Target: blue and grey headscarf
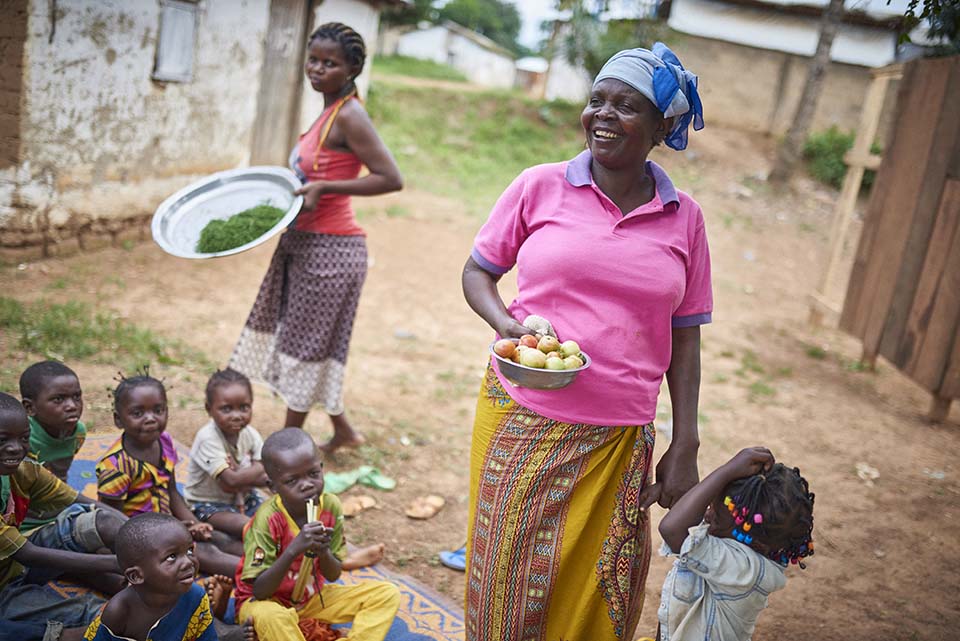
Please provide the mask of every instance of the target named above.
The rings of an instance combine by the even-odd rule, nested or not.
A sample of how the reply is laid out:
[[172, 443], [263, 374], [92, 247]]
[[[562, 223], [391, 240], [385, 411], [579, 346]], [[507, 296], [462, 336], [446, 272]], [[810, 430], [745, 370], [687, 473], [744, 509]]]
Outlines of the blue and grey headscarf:
[[687, 147], [688, 128], [692, 120], [694, 130], [701, 130], [704, 126], [702, 105], [697, 90], [697, 76], [684, 68], [676, 55], [664, 43], [656, 42], [651, 50], [640, 48], [621, 51], [610, 58], [604, 65], [594, 81], [594, 86], [603, 79], [611, 78], [619, 80], [631, 86], [651, 101], [665, 117], [677, 117], [674, 126], [664, 140], [666, 145], [676, 150], [683, 150]]

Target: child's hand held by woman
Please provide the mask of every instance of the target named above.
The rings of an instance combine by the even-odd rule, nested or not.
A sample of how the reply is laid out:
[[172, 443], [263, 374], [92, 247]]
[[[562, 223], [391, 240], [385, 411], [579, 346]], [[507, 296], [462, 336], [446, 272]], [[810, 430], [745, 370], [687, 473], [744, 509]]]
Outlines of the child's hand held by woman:
[[775, 462], [775, 458], [771, 451], [767, 448], [758, 446], [743, 449], [730, 460], [725, 466], [730, 473], [732, 479], [744, 478], [765, 472], [770, 470]]

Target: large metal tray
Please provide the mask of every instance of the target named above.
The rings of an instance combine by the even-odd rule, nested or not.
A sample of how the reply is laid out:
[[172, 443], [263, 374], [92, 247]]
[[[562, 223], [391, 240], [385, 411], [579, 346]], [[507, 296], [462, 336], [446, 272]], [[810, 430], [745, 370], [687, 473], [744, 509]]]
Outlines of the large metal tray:
[[[216, 173], [186, 187], [166, 199], [155, 212], [151, 227], [154, 240], [164, 251], [179, 257], [194, 259], [206, 259], [236, 254], [253, 248], [265, 242], [288, 226], [300, 211], [304, 197], [294, 195], [293, 191], [302, 185], [292, 170], [281, 167], [257, 166]], [[260, 237], [240, 247], [215, 253], [202, 253], [195, 251], [202, 229], [213, 219], [224, 219], [242, 211], [264, 203], [283, 209], [287, 212], [276, 225]]]

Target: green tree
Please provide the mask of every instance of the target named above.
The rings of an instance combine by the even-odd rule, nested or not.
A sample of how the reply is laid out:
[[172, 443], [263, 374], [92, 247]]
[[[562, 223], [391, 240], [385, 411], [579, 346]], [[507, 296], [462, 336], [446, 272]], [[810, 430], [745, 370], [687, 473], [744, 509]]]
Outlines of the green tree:
[[516, 41], [522, 24], [519, 13], [514, 5], [500, 0], [452, 0], [439, 10], [439, 18], [450, 20], [475, 31], [489, 38], [498, 44], [518, 54], [526, 53], [526, 49]]
[[381, 15], [381, 21], [384, 25], [393, 26], [418, 24], [423, 21], [434, 22], [437, 17], [437, 11], [434, 6], [436, 0], [411, 0], [409, 5], [398, 7], [392, 7], [383, 11]]
[[649, 48], [657, 40], [668, 41], [668, 30], [664, 24], [653, 20], [639, 19], [602, 22], [599, 16], [608, 9], [609, 0], [557, 0], [556, 9], [569, 12], [569, 19], [562, 30], [556, 24], [548, 47], [548, 56], [552, 54], [552, 49], [560, 43], [568, 61], [575, 66], [582, 66], [591, 77], [596, 75], [607, 60], [614, 54], [624, 49], [639, 47]]

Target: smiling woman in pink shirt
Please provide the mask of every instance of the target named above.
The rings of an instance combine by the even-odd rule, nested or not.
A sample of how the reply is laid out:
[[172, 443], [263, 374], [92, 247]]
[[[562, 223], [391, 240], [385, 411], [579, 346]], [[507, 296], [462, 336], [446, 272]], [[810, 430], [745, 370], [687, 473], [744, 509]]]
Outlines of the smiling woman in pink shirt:
[[[465, 299], [499, 336], [518, 337], [531, 331], [519, 323], [532, 313], [548, 319], [561, 340], [575, 339], [592, 358], [592, 366], [561, 390], [536, 390], [513, 386], [490, 364], [478, 401], [471, 457], [470, 531], [467, 558], [467, 631], [470, 641], [502, 639], [631, 639], [640, 615], [650, 553], [649, 522], [644, 508], [656, 501], [668, 508], [697, 482], [697, 410], [700, 375], [700, 325], [710, 322], [712, 309], [709, 254], [701, 209], [689, 195], [677, 190], [664, 170], [646, 157], [660, 143], [679, 150], [686, 147], [688, 125], [704, 126], [696, 79], [663, 44], [622, 52], [611, 58], [598, 75], [581, 118], [588, 149], [570, 161], [528, 168], [505, 190], [478, 235], [462, 276]], [[650, 484], [657, 396], [665, 374], [673, 408], [673, 440], [656, 465], [656, 483]], [[499, 278], [516, 266], [519, 295], [506, 307], [496, 288]]]

